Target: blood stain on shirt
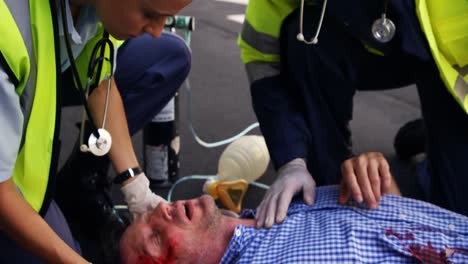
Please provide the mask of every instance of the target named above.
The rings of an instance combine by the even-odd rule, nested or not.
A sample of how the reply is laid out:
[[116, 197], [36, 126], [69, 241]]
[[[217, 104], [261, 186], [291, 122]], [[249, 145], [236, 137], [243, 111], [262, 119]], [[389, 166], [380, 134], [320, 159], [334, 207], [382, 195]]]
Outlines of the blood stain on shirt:
[[384, 231], [386, 236], [394, 236], [400, 240], [414, 240], [414, 234], [410, 232], [406, 231], [405, 234], [401, 234], [396, 232], [391, 229], [385, 229]]
[[439, 252], [434, 248], [430, 242], [427, 242], [427, 246], [423, 245], [409, 245], [407, 248], [410, 253], [414, 257], [421, 263], [442, 264], [448, 263], [448, 259], [445, 250], [442, 250]]

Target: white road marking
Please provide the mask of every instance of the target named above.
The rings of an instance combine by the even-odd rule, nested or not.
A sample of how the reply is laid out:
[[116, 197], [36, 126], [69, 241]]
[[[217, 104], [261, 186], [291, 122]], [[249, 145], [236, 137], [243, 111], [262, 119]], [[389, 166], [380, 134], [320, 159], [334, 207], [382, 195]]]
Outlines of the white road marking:
[[[227, 20], [232, 21], [237, 23], [242, 24], [245, 18], [245, 15], [243, 14], [230, 14], [232, 15], [227, 15], [226, 18]], [[248, 0], [216, 0], [214, 1], [223, 2], [233, 3], [235, 4], [246, 5], [248, 4]]]
[[245, 15], [241, 14], [235, 14], [231, 15], [227, 15], [226, 18], [227, 20], [235, 22], [241, 24], [243, 24], [245, 17]]
[[248, 1], [249, 0], [215, 0], [221, 2], [226, 2], [238, 4], [247, 5]]

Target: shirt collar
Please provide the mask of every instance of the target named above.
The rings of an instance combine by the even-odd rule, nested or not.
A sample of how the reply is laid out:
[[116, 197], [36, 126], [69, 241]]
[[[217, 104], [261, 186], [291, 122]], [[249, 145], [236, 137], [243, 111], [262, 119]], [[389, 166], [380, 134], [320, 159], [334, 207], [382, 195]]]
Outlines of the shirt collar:
[[265, 232], [265, 230], [249, 226], [238, 225], [234, 230], [233, 235], [220, 263], [235, 263], [236, 261], [248, 247], [250, 243], [255, 237], [257, 235], [261, 233]]

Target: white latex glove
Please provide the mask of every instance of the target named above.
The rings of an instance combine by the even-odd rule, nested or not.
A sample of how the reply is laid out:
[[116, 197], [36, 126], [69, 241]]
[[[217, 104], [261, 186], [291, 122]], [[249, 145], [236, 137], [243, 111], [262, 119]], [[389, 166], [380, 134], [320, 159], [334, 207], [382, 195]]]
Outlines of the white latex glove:
[[149, 181], [144, 173], [141, 173], [131, 182], [120, 188], [124, 195], [125, 200], [132, 215], [134, 217], [142, 214], [149, 210], [156, 208], [161, 201], [166, 201], [163, 198], [153, 193], [149, 187]]
[[303, 192], [303, 198], [305, 203], [309, 205], [313, 204], [315, 200], [315, 190], [316, 184], [313, 178], [307, 169], [304, 159], [298, 159], [293, 160], [282, 166], [278, 172], [278, 177], [266, 193], [261, 203], [257, 208], [256, 221], [257, 219], [257, 228], [263, 227], [270, 228], [274, 222], [281, 223], [286, 216], [287, 210], [291, 201], [293, 196], [301, 191]]

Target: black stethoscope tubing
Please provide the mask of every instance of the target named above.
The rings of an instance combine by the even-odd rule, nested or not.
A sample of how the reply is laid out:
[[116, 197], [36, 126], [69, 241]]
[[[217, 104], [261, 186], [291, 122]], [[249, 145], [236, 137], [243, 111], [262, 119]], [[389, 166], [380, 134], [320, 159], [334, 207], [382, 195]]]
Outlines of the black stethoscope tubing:
[[[60, 0], [59, 3], [62, 15], [62, 21], [64, 33], [66, 48], [74, 81], [78, 88], [81, 99], [91, 126], [93, 135], [97, 138], [99, 138], [99, 133], [96, 127], [89, 108], [86, 97], [85, 92], [81, 83], [78, 72], [73, 55], [70, 43], [71, 43], [68, 30], [68, 25], [67, 20], [64, 0]], [[97, 42], [92, 51], [90, 60], [88, 64], [88, 69], [87, 74], [88, 82], [92, 80], [93, 74], [98, 65], [98, 74], [95, 82], [99, 82], [99, 77], [101, 74], [103, 62], [104, 58], [105, 60], [104, 54], [106, 45], [109, 45], [110, 54], [109, 58], [111, 66], [111, 72], [113, 69], [113, 64], [114, 52], [113, 43], [110, 41], [108, 32], [104, 31], [103, 37]], [[100, 58], [96, 59], [98, 49], [101, 49], [101, 53]], [[85, 88], [89, 90], [89, 87]]]

